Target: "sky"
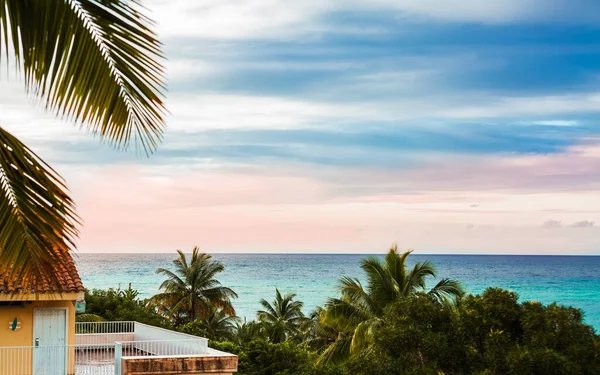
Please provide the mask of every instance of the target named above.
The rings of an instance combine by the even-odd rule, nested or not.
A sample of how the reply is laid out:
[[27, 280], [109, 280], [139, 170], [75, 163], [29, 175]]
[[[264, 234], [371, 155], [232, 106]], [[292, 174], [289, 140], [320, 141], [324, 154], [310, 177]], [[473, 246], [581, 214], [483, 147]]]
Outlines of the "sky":
[[64, 175], [84, 222], [78, 247], [80, 252], [169, 252], [197, 245], [207, 252], [300, 252], [381, 253], [393, 244], [422, 253], [567, 254], [600, 254], [600, 2], [593, 0], [458, 0], [333, 0], [325, 1], [241, 0], [147, 0], [148, 14], [155, 19], [168, 61], [167, 129], [160, 149], [149, 158], [116, 151], [72, 125], [56, 119], [25, 96], [22, 81], [0, 79], [0, 122]]

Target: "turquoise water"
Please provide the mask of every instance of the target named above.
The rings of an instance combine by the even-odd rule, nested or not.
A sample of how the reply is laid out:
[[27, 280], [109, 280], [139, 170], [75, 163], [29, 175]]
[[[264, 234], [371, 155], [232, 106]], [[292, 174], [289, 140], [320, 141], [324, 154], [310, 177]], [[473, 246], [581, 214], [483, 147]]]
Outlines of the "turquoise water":
[[[600, 257], [566, 256], [437, 255], [425, 255], [413, 254], [410, 258], [411, 262], [429, 260], [436, 265], [438, 276], [461, 280], [470, 292], [479, 293], [489, 286], [497, 286], [518, 292], [522, 300], [534, 300], [546, 303], [554, 302], [579, 307], [584, 311], [586, 322], [600, 331]], [[362, 278], [359, 262], [366, 255], [286, 254], [214, 254], [214, 258], [225, 264], [225, 271], [217, 278], [226, 286], [233, 288], [239, 296], [234, 305], [239, 315], [253, 318], [262, 298], [273, 300], [276, 286], [283, 292], [294, 292], [305, 304], [305, 312], [324, 303], [327, 297], [335, 295], [335, 286], [339, 276], [346, 275]], [[159, 267], [169, 268], [176, 254], [79, 254], [76, 260], [84, 285], [89, 288], [127, 287], [128, 283], [140, 291], [141, 297], [149, 297], [158, 291], [162, 278], [154, 272]]]

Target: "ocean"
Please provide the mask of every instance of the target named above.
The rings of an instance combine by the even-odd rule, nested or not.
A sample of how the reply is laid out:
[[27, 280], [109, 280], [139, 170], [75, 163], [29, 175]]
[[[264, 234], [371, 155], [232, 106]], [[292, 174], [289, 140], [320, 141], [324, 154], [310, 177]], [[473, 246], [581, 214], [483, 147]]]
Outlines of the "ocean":
[[[409, 263], [431, 260], [437, 268], [438, 278], [451, 278], [460, 280], [470, 293], [479, 293], [491, 286], [517, 291], [521, 300], [532, 300], [548, 303], [556, 302], [577, 307], [584, 311], [586, 322], [600, 332], [600, 256], [529, 256], [507, 255], [433, 255], [411, 254]], [[304, 304], [304, 313], [309, 313], [315, 306], [323, 304], [327, 298], [336, 295], [336, 281], [343, 275], [365, 279], [359, 266], [361, 259], [370, 255], [344, 254], [213, 254], [214, 258], [224, 264], [226, 270], [217, 277], [222, 284], [235, 290], [239, 297], [234, 303], [238, 316], [254, 319], [261, 298], [273, 301], [276, 287], [283, 293], [293, 292]], [[140, 292], [140, 297], [147, 298], [156, 293], [163, 277], [154, 273], [158, 267], [170, 268], [177, 254], [90, 254], [80, 253], [75, 257], [83, 283], [88, 289], [116, 287], [127, 288], [129, 283]], [[430, 279], [429, 286], [434, 285], [435, 281]]]

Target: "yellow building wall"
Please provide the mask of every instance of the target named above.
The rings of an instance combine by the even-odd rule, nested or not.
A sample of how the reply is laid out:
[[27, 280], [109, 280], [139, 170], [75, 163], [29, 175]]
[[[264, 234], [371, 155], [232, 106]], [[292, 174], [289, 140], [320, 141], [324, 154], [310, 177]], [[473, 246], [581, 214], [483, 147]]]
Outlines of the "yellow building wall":
[[[34, 309], [39, 308], [67, 308], [67, 316], [68, 344], [75, 344], [75, 309], [73, 301], [58, 301], [37, 301], [27, 302], [25, 307], [8, 307], [0, 306], [0, 347], [13, 346], [33, 346], [33, 321]], [[20, 328], [15, 331], [10, 330], [10, 324], [16, 317], [20, 323]]]
[[[35, 301], [27, 302], [25, 307], [10, 307], [0, 306], [0, 352], [10, 350], [14, 353], [14, 349], [1, 349], [5, 347], [24, 346], [29, 347], [34, 345], [33, 340], [33, 325], [34, 309], [39, 308], [67, 308], [67, 323], [68, 345], [75, 345], [75, 312], [74, 301], [56, 300], [52, 301], [48, 300], [46, 301]], [[9, 360], [7, 356], [0, 356], [0, 373], [23, 374], [30, 374], [32, 365], [31, 350], [19, 350], [22, 358]], [[74, 363], [74, 349], [69, 355], [69, 373], [73, 373]], [[13, 332], [10, 328], [10, 324], [16, 317], [20, 323], [20, 328]]]

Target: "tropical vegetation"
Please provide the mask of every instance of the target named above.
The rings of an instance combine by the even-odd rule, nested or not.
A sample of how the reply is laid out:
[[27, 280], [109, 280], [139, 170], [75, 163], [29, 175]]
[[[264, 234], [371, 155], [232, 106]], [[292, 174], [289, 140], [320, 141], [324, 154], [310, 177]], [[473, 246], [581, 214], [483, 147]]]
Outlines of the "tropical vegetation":
[[210, 314], [223, 314], [234, 317], [235, 313], [231, 300], [238, 297], [232, 289], [222, 286], [215, 276], [224, 270], [223, 264], [212, 259], [210, 255], [200, 252], [198, 247], [194, 247], [189, 261], [181, 250], [177, 250], [179, 257], [173, 261], [174, 271], [163, 268], [156, 269], [156, 273], [166, 276], [165, 281], [158, 288], [163, 291], [151, 298], [149, 304], [157, 307], [159, 311], [165, 313], [177, 324], [185, 322], [192, 322], [197, 319], [206, 320]]
[[394, 244], [388, 252], [383, 261], [373, 256], [362, 261], [361, 266], [366, 276], [367, 284], [364, 288], [359, 279], [345, 276], [340, 279], [339, 284], [340, 297], [329, 299], [320, 313], [319, 318], [323, 327], [327, 327], [329, 332], [336, 332], [336, 338], [323, 352], [319, 360], [326, 362], [344, 362], [354, 355], [360, 354], [369, 349], [373, 341], [376, 328], [384, 322], [383, 318], [386, 307], [399, 300], [410, 297], [418, 293], [424, 293], [431, 298], [443, 304], [452, 305], [465, 293], [458, 280], [442, 279], [432, 289], [426, 289], [426, 277], [435, 277], [436, 273], [433, 264], [428, 261], [416, 263], [410, 270], [406, 263], [411, 251], [400, 253]]
[[[295, 294], [283, 294], [277, 289], [272, 303], [263, 299], [255, 321], [249, 322], [227, 314], [219, 307], [211, 305], [206, 314], [191, 321], [178, 321], [162, 306], [152, 304], [151, 300], [141, 300], [133, 288], [88, 292], [86, 314], [79, 315], [77, 319], [135, 320], [209, 338], [211, 347], [239, 355], [239, 375], [441, 375], [563, 375], [600, 375], [600, 338], [592, 327], [583, 323], [583, 314], [579, 309], [552, 304], [544, 305], [537, 302], [519, 302], [517, 293], [492, 287], [479, 295], [465, 295], [458, 281], [441, 280], [432, 288], [426, 288], [425, 279], [435, 275], [434, 266], [427, 262], [415, 263], [411, 268], [406, 264], [410, 253], [400, 253], [394, 246], [381, 262], [376, 258], [365, 259], [361, 264], [367, 282], [363, 288], [359, 280], [345, 277], [340, 280], [340, 296], [329, 300], [327, 304], [306, 315], [302, 311], [302, 302], [295, 299]], [[369, 344], [348, 349], [349, 355], [327, 360], [327, 355], [344, 343], [352, 348], [352, 335], [358, 335], [363, 326], [369, 326], [365, 340]], [[347, 301], [345, 306], [382, 311], [372, 315], [340, 316], [331, 313], [332, 301]], [[196, 259], [207, 259], [198, 253]]]
[[273, 343], [278, 343], [299, 337], [301, 325], [306, 319], [302, 311], [303, 303], [300, 301], [294, 301], [296, 295], [292, 293], [282, 296], [278, 288], [276, 290], [276, 297], [272, 304], [263, 299], [259, 302], [264, 309], [257, 311], [257, 317], [269, 340]]
[[[155, 35], [152, 22], [145, 14], [145, 9], [135, 0], [46, 0], [40, 1], [0, 0], [0, 65], [15, 66], [17, 72], [22, 73], [25, 90], [33, 96], [49, 111], [88, 130], [95, 136], [119, 149], [126, 149], [131, 146], [137, 150], [149, 153], [155, 149], [162, 137], [165, 109], [163, 102], [165, 79], [161, 46]], [[0, 264], [22, 283], [40, 283], [59, 284], [58, 266], [69, 259], [67, 254], [74, 249], [80, 221], [75, 211], [75, 206], [60, 175], [32, 150], [12, 135], [0, 124], [0, 252]]]
[[496, 288], [490, 288], [480, 295], [466, 297], [456, 309], [452, 309], [425, 295], [418, 295], [397, 301], [386, 309], [384, 316], [385, 323], [376, 329], [376, 339], [371, 351], [347, 364], [350, 373], [379, 375], [432, 374], [460, 374], [569, 375], [600, 374], [600, 338], [590, 326], [583, 324], [581, 310], [553, 304], [546, 306], [536, 302], [519, 302], [516, 293]]

